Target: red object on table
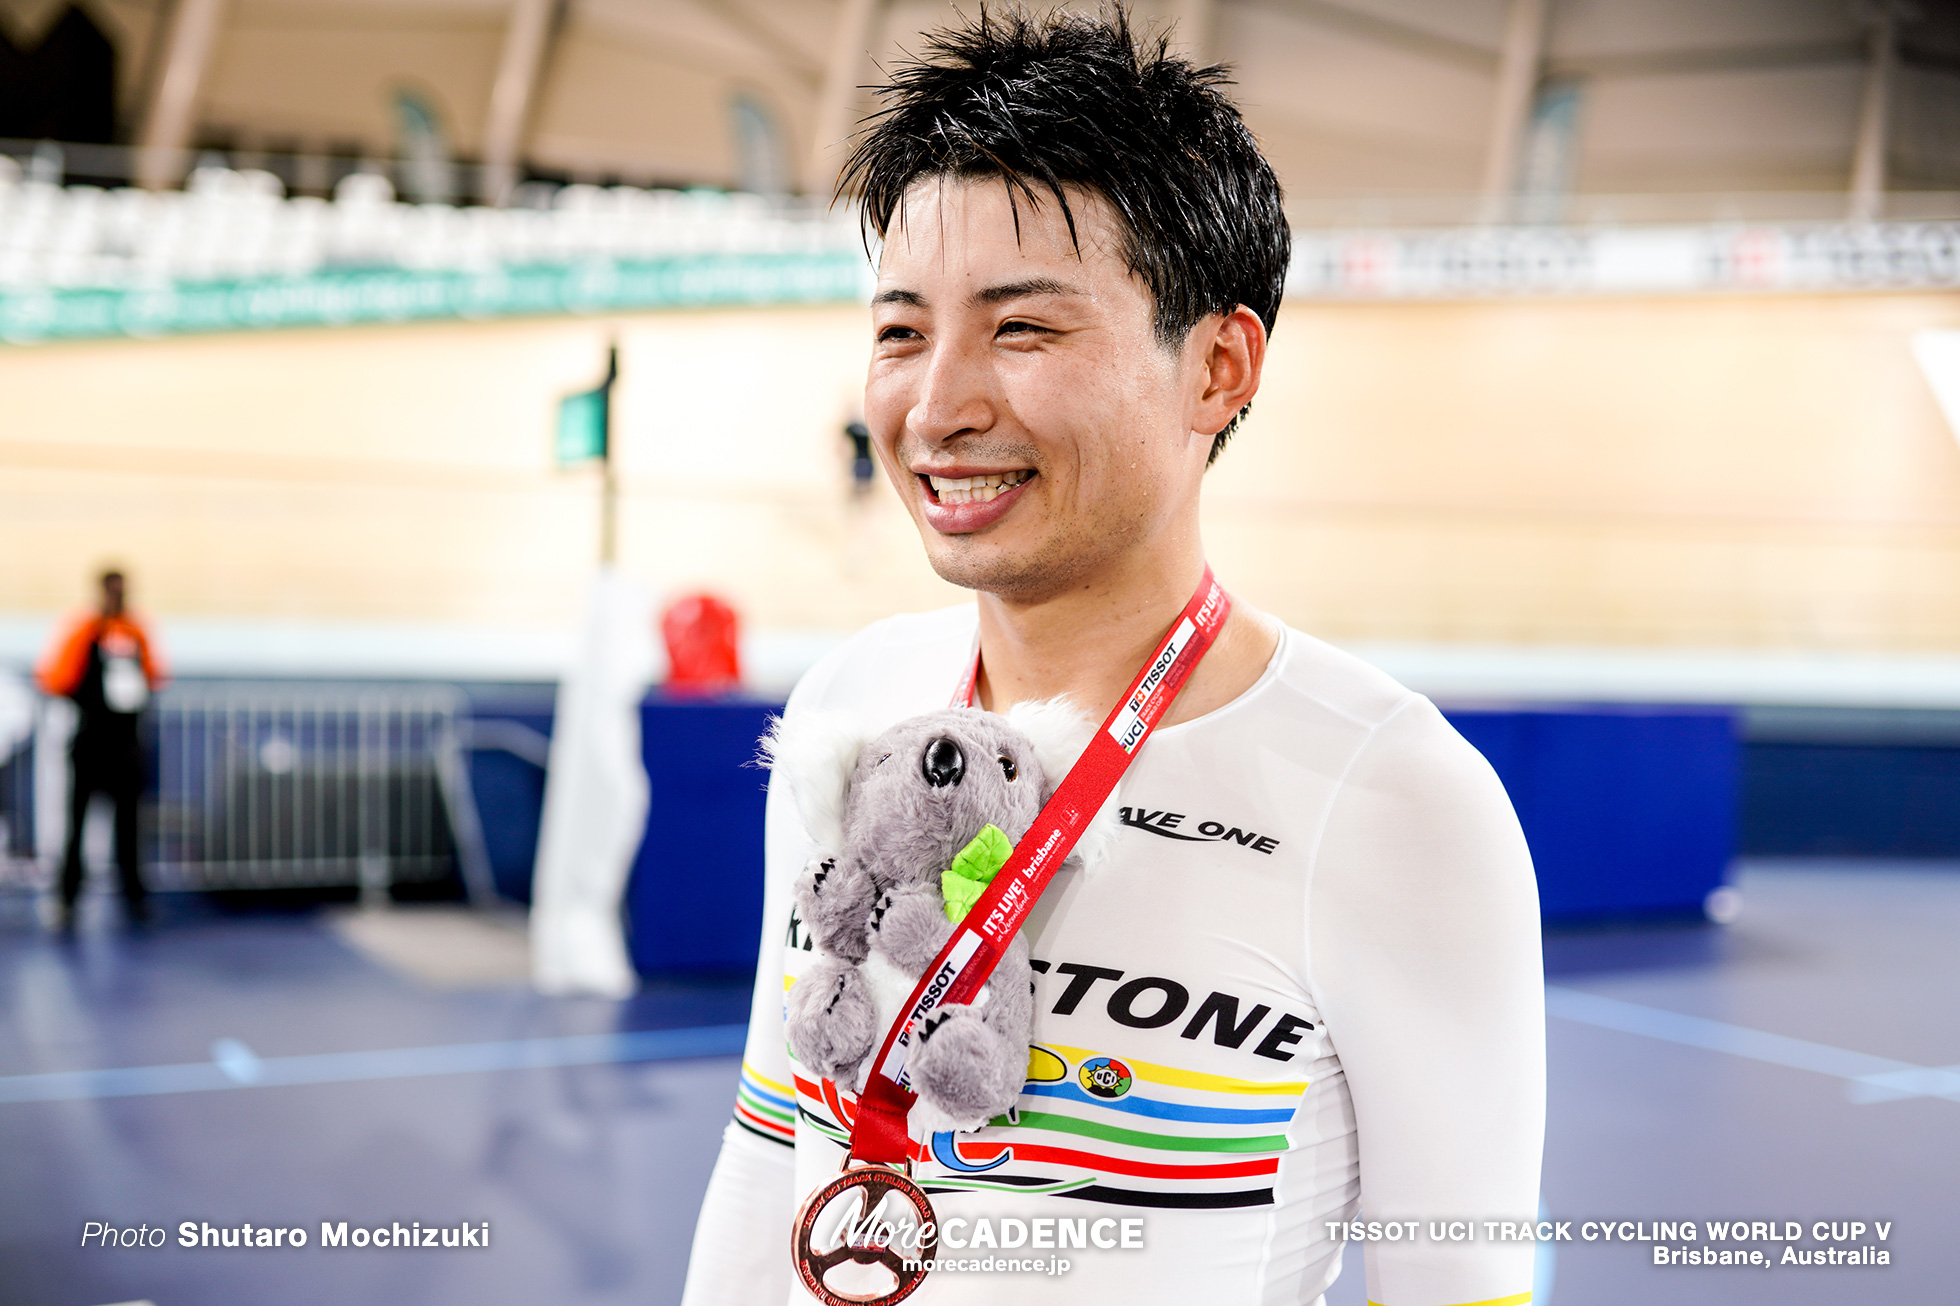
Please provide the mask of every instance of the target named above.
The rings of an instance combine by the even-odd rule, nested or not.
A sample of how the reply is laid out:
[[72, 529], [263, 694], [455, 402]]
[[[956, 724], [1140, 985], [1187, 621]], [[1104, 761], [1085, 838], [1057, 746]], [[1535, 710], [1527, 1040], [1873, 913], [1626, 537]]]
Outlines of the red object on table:
[[660, 624], [669, 659], [668, 690], [686, 693], [726, 692], [738, 688], [741, 680], [739, 652], [739, 620], [733, 607], [711, 594], [701, 593], [679, 597], [665, 609]]

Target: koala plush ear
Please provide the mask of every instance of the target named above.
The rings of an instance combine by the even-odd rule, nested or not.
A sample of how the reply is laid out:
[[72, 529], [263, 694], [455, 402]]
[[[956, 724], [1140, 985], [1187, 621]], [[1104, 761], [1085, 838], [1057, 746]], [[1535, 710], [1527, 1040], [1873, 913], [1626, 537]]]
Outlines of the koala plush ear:
[[1067, 695], [1050, 699], [1017, 703], [1004, 713], [1006, 721], [1030, 740], [1051, 794], [1080, 756], [1094, 732], [1095, 725]]
[[763, 760], [785, 779], [808, 834], [823, 852], [835, 854], [844, 846], [843, 819], [850, 778], [858, 755], [877, 733], [844, 714], [812, 712], [799, 714], [796, 718], [775, 717], [760, 743]]
[[[1081, 711], [1071, 698], [1062, 696], [1053, 699], [1019, 703], [1008, 709], [1004, 718], [1032, 742], [1048, 788], [1044, 800], [1052, 794], [1086, 748], [1098, 725]], [[1101, 862], [1109, 850], [1118, 831], [1118, 785], [1079, 838], [1070, 859], [1090, 869]]]

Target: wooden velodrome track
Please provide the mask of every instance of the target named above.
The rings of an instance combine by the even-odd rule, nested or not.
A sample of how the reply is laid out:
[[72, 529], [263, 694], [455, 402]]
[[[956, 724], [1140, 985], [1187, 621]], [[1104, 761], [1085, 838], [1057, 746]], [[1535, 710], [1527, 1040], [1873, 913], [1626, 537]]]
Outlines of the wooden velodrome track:
[[[1960, 650], [1960, 452], [1908, 350], [1915, 330], [1960, 325], [1960, 294], [1362, 304], [1288, 303], [1274, 339], [1263, 394], [1208, 490], [1208, 547], [1227, 582], [1298, 626], [1335, 638], [1922, 651]], [[902, 513], [882, 489], [860, 512], [849, 503], [843, 425], [862, 375], [867, 332], [862, 309], [835, 307], [423, 325], [0, 349], [0, 613], [53, 612], [82, 598], [91, 568], [113, 558], [135, 569], [146, 607], [167, 615], [552, 625], [571, 621], [596, 550], [596, 479], [551, 465], [555, 399], [596, 380], [610, 333], [621, 341], [622, 565], [660, 586], [705, 585], [729, 594], [758, 627], [836, 629], [958, 598], [926, 570]]]

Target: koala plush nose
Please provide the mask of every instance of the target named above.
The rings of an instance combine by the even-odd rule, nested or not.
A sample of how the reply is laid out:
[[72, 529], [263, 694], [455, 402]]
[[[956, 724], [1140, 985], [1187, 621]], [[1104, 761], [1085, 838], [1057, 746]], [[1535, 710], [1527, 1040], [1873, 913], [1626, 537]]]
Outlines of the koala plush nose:
[[940, 736], [929, 743], [922, 757], [922, 772], [927, 783], [935, 788], [960, 783], [964, 775], [965, 765], [962, 751], [952, 739]]

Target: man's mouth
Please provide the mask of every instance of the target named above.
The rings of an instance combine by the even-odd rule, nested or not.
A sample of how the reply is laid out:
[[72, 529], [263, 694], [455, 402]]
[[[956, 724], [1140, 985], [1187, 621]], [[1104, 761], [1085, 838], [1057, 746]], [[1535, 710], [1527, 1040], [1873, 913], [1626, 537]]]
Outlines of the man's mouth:
[[1008, 472], [956, 478], [922, 475], [921, 479], [927, 482], [932, 497], [938, 504], [949, 505], [990, 502], [1000, 495], [1026, 482], [1035, 474], [1030, 468]]

